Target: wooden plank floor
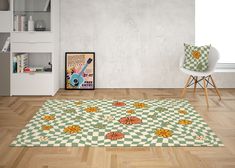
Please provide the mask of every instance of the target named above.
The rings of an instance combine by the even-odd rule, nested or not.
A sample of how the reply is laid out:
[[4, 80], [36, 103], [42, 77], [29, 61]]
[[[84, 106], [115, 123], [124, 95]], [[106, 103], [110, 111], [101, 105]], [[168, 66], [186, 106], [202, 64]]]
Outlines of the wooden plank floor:
[[221, 89], [222, 101], [219, 101], [215, 93], [209, 89], [209, 98], [210, 108], [207, 109], [202, 89], [198, 91], [194, 96], [191, 89], [185, 96], [195, 108], [203, 117], [208, 124], [221, 139], [226, 147], [154, 147], [132, 148], [88, 147], [83, 148], [61, 147], [35, 147], [31, 148], [15, 147], [9, 147], [9, 145], [19, 132], [34, 115], [46, 99], [101, 99], [105, 98], [110, 99], [127, 99], [178, 98], [182, 89], [98, 89], [94, 91], [68, 91], [60, 90], [55, 97], [0, 97], [0, 168], [90, 168], [145, 168], [168, 167], [173, 168], [188, 167], [192, 168], [217, 167], [215, 168], [223, 167], [230, 168], [235, 167], [235, 89]]

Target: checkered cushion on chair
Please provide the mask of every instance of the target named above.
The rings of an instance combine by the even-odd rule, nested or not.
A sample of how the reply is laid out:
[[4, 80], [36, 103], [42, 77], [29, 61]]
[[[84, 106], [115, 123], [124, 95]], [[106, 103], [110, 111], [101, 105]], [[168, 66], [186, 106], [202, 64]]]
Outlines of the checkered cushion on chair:
[[208, 57], [210, 50], [211, 45], [200, 46], [200, 47], [190, 45], [186, 44], [184, 44], [185, 54], [185, 58], [183, 66], [186, 69], [194, 71], [201, 71], [199, 72], [206, 71], [208, 68]]

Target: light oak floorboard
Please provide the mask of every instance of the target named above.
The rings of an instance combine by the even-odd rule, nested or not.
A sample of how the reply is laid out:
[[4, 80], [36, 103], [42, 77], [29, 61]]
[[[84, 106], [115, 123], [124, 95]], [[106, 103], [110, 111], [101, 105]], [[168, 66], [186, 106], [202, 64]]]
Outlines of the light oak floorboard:
[[188, 168], [210, 168], [214, 167], [219, 168], [230, 168], [235, 167], [235, 89], [220, 89], [222, 99], [220, 102], [218, 97], [212, 89], [208, 89], [208, 100], [210, 105], [208, 109], [205, 100], [203, 89], [198, 89], [194, 96], [193, 89], [189, 89], [185, 97], [195, 108], [223, 142], [226, 147], [125, 147], [112, 148], [110, 147], [30, 147], [9, 147], [9, 145], [19, 132], [31, 119], [46, 100], [51, 99], [151, 99], [174, 98], [179, 98], [183, 89], [98, 89], [93, 91], [70, 91], [60, 90], [55, 97], [0, 97], [0, 168], [111, 168], [154, 168], [158, 167], [171, 168], [179, 168], [183, 167]]

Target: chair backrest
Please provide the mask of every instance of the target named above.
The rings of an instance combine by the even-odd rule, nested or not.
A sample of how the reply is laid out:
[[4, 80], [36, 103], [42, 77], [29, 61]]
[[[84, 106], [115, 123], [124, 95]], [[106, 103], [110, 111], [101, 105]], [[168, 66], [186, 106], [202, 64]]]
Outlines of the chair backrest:
[[180, 57], [179, 67], [182, 68], [184, 63], [185, 57], [185, 55], [184, 55]]
[[[208, 66], [208, 70], [206, 71], [213, 71], [215, 68], [218, 61], [220, 57], [219, 58], [219, 53], [217, 49], [211, 46], [210, 52], [208, 58], [208, 64], [209, 62]], [[179, 64], [180, 68], [183, 67], [184, 62], [185, 58], [185, 56], [183, 56], [180, 58], [180, 62]]]
[[216, 65], [219, 59], [220, 58], [219, 53], [217, 49], [211, 46], [210, 53], [208, 57], [209, 62], [208, 69], [207, 71], [211, 71], [215, 69], [216, 67]]

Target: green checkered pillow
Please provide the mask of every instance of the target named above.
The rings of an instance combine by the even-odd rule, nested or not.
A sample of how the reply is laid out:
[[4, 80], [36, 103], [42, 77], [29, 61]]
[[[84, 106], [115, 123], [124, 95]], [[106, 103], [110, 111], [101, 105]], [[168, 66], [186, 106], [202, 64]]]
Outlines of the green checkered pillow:
[[208, 57], [210, 50], [211, 45], [200, 46], [200, 47], [190, 45], [186, 44], [184, 44], [185, 54], [185, 58], [183, 66], [186, 69], [194, 71], [206, 71], [208, 68]]

